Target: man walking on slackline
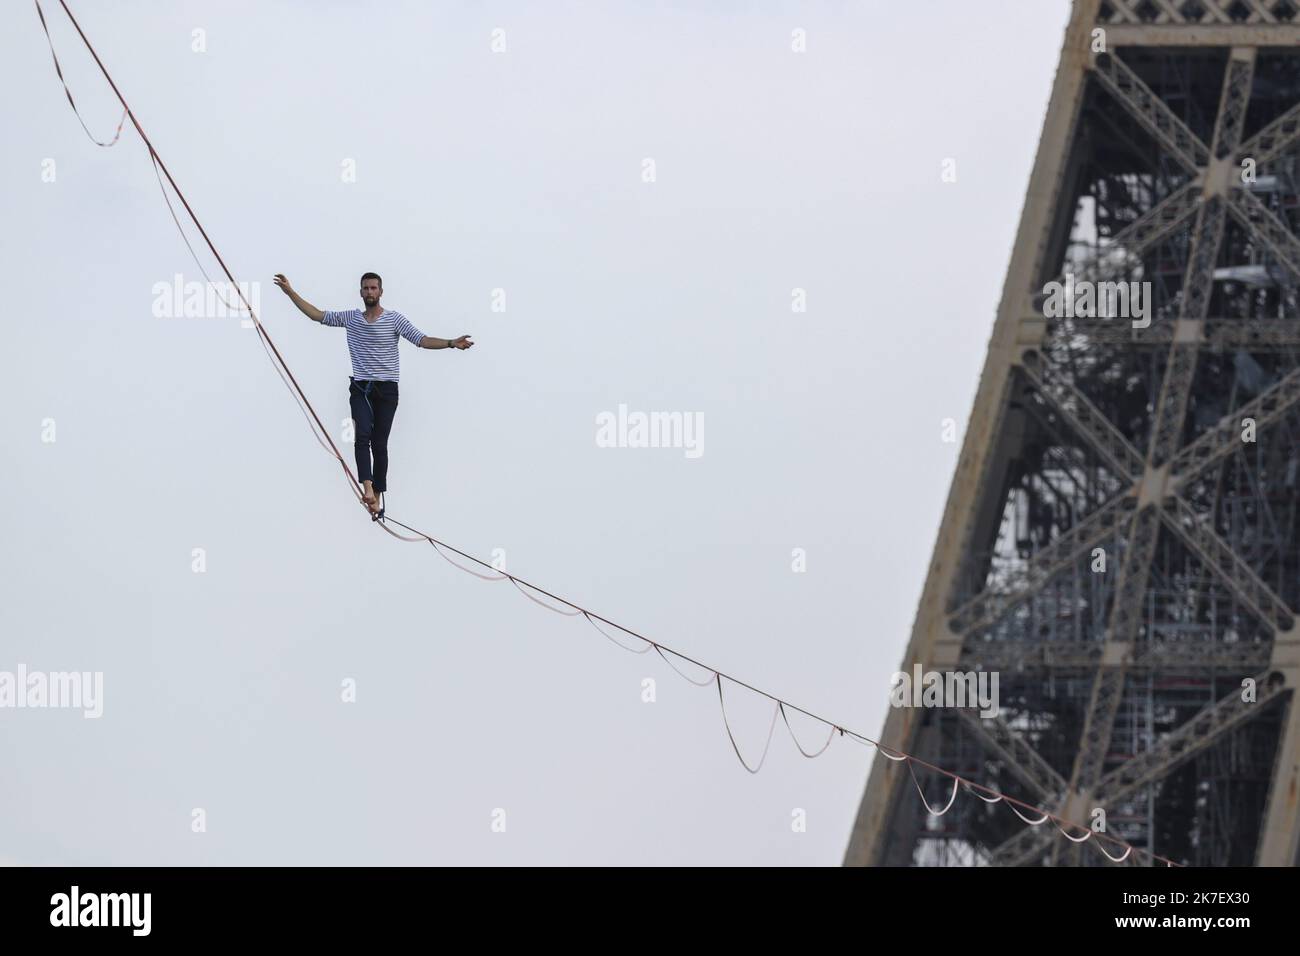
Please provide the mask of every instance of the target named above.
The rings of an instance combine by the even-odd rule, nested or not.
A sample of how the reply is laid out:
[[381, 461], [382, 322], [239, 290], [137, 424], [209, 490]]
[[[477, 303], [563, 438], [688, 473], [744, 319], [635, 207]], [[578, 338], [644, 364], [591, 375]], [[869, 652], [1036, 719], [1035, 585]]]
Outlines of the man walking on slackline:
[[322, 325], [345, 328], [352, 367], [349, 390], [350, 407], [355, 427], [355, 452], [358, 478], [363, 484], [363, 498], [374, 519], [382, 517], [384, 512], [381, 496], [385, 493], [388, 465], [387, 442], [399, 400], [398, 387], [399, 372], [398, 337], [403, 337], [418, 347], [430, 349], [468, 349], [474, 344], [466, 334], [452, 340], [423, 335], [402, 313], [380, 307], [382, 280], [376, 273], [368, 272], [361, 277], [360, 292], [365, 310], [322, 311], [300, 297], [283, 274], [276, 274], [274, 281], [306, 316]]

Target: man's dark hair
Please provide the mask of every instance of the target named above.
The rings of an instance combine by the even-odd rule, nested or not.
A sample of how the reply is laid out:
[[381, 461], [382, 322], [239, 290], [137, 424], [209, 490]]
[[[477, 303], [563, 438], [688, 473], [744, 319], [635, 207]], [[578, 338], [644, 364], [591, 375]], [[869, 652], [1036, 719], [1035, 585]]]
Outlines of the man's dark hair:
[[382, 289], [382, 278], [377, 273], [371, 272], [367, 272], [361, 276], [360, 284], [364, 284], [367, 279], [375, 279], [379, 284]]

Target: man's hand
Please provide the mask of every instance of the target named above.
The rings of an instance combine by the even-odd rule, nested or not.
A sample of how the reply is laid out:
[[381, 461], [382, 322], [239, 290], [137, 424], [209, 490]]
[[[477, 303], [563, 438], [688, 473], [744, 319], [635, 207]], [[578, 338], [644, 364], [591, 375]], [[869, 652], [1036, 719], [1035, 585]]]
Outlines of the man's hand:
[[448, 342], [448, 347], [464, 350], [472, 347], [474, 343], [470, 339], [470, 335], [463, 335]]
[[324, 312], [309, 303], [296, 293], [286, 276], [282, 274], [275, 274], [274, 282], [293, 302], [297, 308], [314, 321], [321, 322]]

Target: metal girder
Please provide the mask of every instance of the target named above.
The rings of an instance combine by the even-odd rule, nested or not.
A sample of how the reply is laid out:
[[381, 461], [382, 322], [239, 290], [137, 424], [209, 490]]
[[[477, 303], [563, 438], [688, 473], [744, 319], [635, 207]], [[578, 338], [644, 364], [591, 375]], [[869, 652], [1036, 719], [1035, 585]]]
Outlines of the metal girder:
[[1093, 72], [1102, 85], [1165, 149], [1168, 153], [1194, 175], [1208, 164], [1209, 154], [1205, 145], [1141, 79], [1137, 74], [1117, 57], [1107, 53], [1099, 53], [1093, 62]]
[[[1098, 662], [1078, 757], [1071, 778], [1069, 792], [1085, 790], [1100, 777], [1138, 628], [1142, 599], [1145, 594], [1161, 519], [1169, 525], [1246, 606], [1268, 622], [1287, 627], [1294, 618], [1286, 606], [1211, 528], [1205, 528], [1185, 502], [1176, 502], [1176, 515], [1167, 515], [1159, 502], [1141, 507], [1133, 518], [1105, 645], [1098, 649], [1088, 648], [1085, 656]], [[1148, 466], [1159, 469], [1173, 457], [1181, 434], [1201, 337], [1181, 336], [1169, 329], [1170, 353], [1148, 454]], [[1180, 322], [1202, 324], [1207, 312], [1228, 203], [1213, 193], [1200, 205], [1182, 295]], [[1148, 103], [1149, 92], [1132, 73], [1112, 59], [1099, 59], [1098, 70], [1106, 84], [1180, 160], [1206, 166], [1210, 158], [1197, 150], [1198, 140]], [[1241, 132], [1255, 59], [1238, 51], [1229, 60], [1224, 79], [1213, 152], [1220, 161], [1232, 155]], [[1110, 463], [1126, 474], [1135, 474], [1136, 451], [1130, 458], [1093, 422], [1095, 407], [1086, 402], [1083, 415], [1070, 415], [1072, 387], [1030, 370], [1029, 374], [1043, 393], [1054, 399], [1079, 432], [1086, 435]], [[1001, 863], [1032, 857], [1046, 840], [1033, 833], [994, 852]], [[1237, 201], [1276, 235], [1281, 223], [1268, 224], [1262, 204]], [[1274, 235], [1273, 246], [1288, 247]]]
[[[1226, 202], [1220, 194], [1207, 195], [1199, 210], [1181, 293], [1180, 321], [1203, 321], [1207, 316], [1215, 269], [1224, 230]], [[1196, 361], [1194, 348], [1179, 344], [1177, 335], [1171, 348], [1170, 361], [1164, 378], [1149, 459], [1154, 466], [1162, 465], [1172, 456], [1181, 431]], [[1226, 66], [1211, 153], [1218, 161], [1228, 157], [1239, 141], [1246, 114], [1246, 105], [1253, 79], [1255, 58], [1252, 51], [1234, 51]]]
[[1161, 504], [1150, 504], [1139, 508], [1132, 521], [1126, 550], [1122, 561], [1102, 657], [1117, 662], [1115, 667], [1096, 669], [1077, 754], [1072, 769], [1067, 795], [1076, 793], [1086, 788], [1099, 776], [1104, 763], [1123, 689], [1127, 670], [1123, 662], [1130, 657], [1140, 623], [1142, 599], [1145, 594], [1156, 543]]
[[1218, 641], [1210, 643], [1160, 640], [1140, 642], [1133, 650], [1133, 655], [1127, 666], [1135, 670], [1147, 668], [1193, 672], [1199, 669], [1216, 670], [1253, 671], [1264, 667], [1270, 659], [1271, 648], [1270, 643], [1259, 641]]
[[[1176, 330], [1174, 340], [1171, 344], [1160, 393], [1155, 419], [1152, 428], [1151, 444], [1148, 454], [1148, 462], [1151, 468], [1159, 468], [1167, 464], [1177, 451], [1186, 416], [1186, 410], [1199, 357], [1199, 350], [1196, 345], [1179, 342]], [[1217, 220], [1221, 227], [1222, 217], [1221, 210]]]
[[1039, 361], [1036, 368], [1029, 363], [1021, 365], [1025, 376], [1065, 419], [1079, 436], [1087, 441], [1093, 448], [1121, 478], [1135, 478], [1143, 474], [1144, 458], [1094, 404], [1066, 378], [1058, 373], [1045, 362]]
[[1269, 25], [1257, 23], [1214, 23], [1204, 24], [1153, 24], [1121, 23], [1104, 26], [1108, 45], [1114, 48], [1132, 47], [1185, 47], [1190, 45], [1228, 47], [1264, 46], [1269, 47], [1300, 46], [1300, 26], [1294, 23]]
[[[1161, 467], [1175, 454], [1181, 435], [1199, 351], [1195, 343], [1180, 342], [1176, 330], [1161, 387], [1147, 460], [1152, 467]], [[1200, 210], [1182, 291], [1182, 300], [1179, 321], [1203, 321], [1206, 316], [1213, 282], [1214, 267], [1222, 237], [1225, 215], [1225, 202], [1219, 197], [1211, 197]]]
[[[1071, 775], [1070, 788], [1071, 792], [1080, 790], [1086, 781], [1095, 780], [1104, 762], [1127, 670], [1125, 663], [1133, 652], [1133, 640], [1118, 641], [1108, 638], [1103, 649], [1103, 658], [1115, 661], [1114, 667], [1098, 668], [1094, 677], [1079, 748]], [[1129, 580], [1140, 580], [1142, 585], [1125, 588], [1124, 574], [1121, 568], [1121, 583], [1116, 597], [1117, 604], [1127, 590], [1145, 590], [1147, 574], [1136, 568], [1129, 576]], [[1139, 513], [1139, 523], [1158, 522], [1158, 506], [1149, 506]], [[1137, 615], [1129, 615], [1127, 619], [1136, 629]], [[1155, 535], [1152, 531], [1149, 536], [1154, 539]]]
[[[996, 443], [1006, 423], [1006, 398], [1021, 349], [1019, 319], [1025, 309], [1027, 292], [1046, 271], [1047, 234], [1053, 227], [1057, 199], [1067, 191], [1066, 170], [1072, 165], [1071, 151], [1085, 98], [1088, 39], [1095, 22], [1099, 0], [1074, 0], [1062, 44], [1060, 67], [1056, 72], [1027, 188], [1029, 197], [1021, 209], [1016, 241], [1007, 268], [986, 359], [934, 545], [934, 559], [928, 570], [904, 654], [904, 661], [932, 661], [938, 647], [950, 639], [947, 607], [964, 574], [956, 555], [963, 553], [975, 522], [971, 516], [984, 502], [986, 476], [999, 469]], [[864, 793], [850, 833], [845, 853], [845, 865], [870, 865], [907, 852], [892, 842], [890, 824], [895, 818], [902, 787], [912, 783], [898, 763], [877, 758], [872, 763]], [[903, 748], [912, 748], [920, 727], [914, 708], [889, 708], [878, 739]]]
[[1189, 672], [1230, 669], [1247, 671], [1262, 668], [1269, 660], [1270, 646], [1265, 642], [1142, 641], [1132, 647], [1132, 656], [1126, 661], [1108, 661], [1103, 659], [1104, 644], [1101, 640], [1031, 641], [1013, 639], [968, 641], [963, 647], [960, 659], [963, 669], [978, 670], [1018, 671], [1028, 669], [1087, 669], [1122, 666], [1131, 670], [1168, 669]]
[[[1129, 658], [1141, 624], [1143, 605], [1156, 548], [1163, 507], [1159, 502], [1139, 507], [1130, 525], [1106, 635], [1102, 658], [1117, 661], [1113, 668], [1099, 668], [1095, 674], [1078, 751], [1071, 774], [1069, 792], [1076, 793], [1089, 787], [1099, 776], [1104, 763], [1123, 689], [1126, 669], [1123, 662]], [[1186, 397], [1170, 399], [1171, 377], [1177, 364], [1187, 364], [1186, 353], [1195, 351], [1175, 344], [1159, 407], [1169, 416], [1168, 408], [1176, 408], [1180, 418], [1185, 413]], [[1159, 445], [1159, 427], [1161, 415], [1158, 411], [1156, 434], [1153, 434], [1149, 460], [1154, 459]], [[1180, 389], [1185, 393], [1191, 382], [1191, 369], [1183, 369], [1179, 373], [1185, 382]]]
[[1225, 735], [1261, 713], [1267, 704], [1281, 696], [1287, 689], [1283, 683], [1269, 681], [1270, 674], [1266, 672], [1255, 677], [1256, 697], [1251, 703], [1243, 700], [1242, 688], [1237, 687], [1211, 706], [1207, 707], [1159, 741], [1149, 750], [1133, 757], [1101, 778], [1091, 795], [1096, 805], [1114, 805], [1139, 788], [1152, 784], [1212, 745]]
[[1085, 329], [1073, 328], [1070, 331], [1071, 336], [1080, 337], [1090, 345], [1123, 348], [1168, 348], [1173, 341], [1175, 326], [1173, 322], [1158, 322], [1144, 329], [1133, 328], [1127, 320], [1120, 320], [1093, 324]]
[[[1143, 735], [1134, 746], [1114, 747], [1109, 735], [1137, 691], [1127, 672], [1157, 677], [1243, 675], [1275, 670], [1278, 644], [1293, 648], [1286, 690], [1300, 684], [1300, 632], [1278, 595], [1180, 495], [1216, 478], [1240, 439], [1239, 421], [1248, 416], [1277, 435], [1300, 400], [1300, 370], [1280, 381], [1181, 449], [1200, 354], [1208, 350], [1300, 350], [1300, 320], [1295, 319], [1288, 275], [1300, 276], [1300, 242], [1268, 196], [1241, 188], [1239, 161], [1247, 157], [1281, 171], [1276, 159], [1294, 155], [1300, 135], [1300, 105], [1274, 120], [1244, 143], [1240, 135], [1247, 110], [1270, 108], [1274, 93], [1258, 91], [1269, 102], [1250, 103], [1256, 44], [1277, 58], [1288, 42], [1300, 42], [1300, 24], [1278, 25], [1272, 12], [1278, 0], [1201, 0], [1202, 12], [1181, 0], [1076, 0], [968, 435], [954, 478], [905, 660], [929, 661], [940, 647], [945, 662], [973, 669], [1022, 671], [1014, 680], [1032, 715], [1052, 710], [1059, 675], [1085, 726], [1077, 756], [1062, 752], [1056, 738], [1018, 737], [1011, 723], [966, 719], [972, 730], [957, 735], [963, 755], [981, 752], [1005, 768], [1004, 777], [1033, 790], [1035, 805], [1084, 824], [1092, 796], [1118, 816], [1140, 798], [1164, 799], [1154, 781], [1220, 742], [1257, 712], [1276, 714], [1272, 697], [1250, 711], [1225, 697], [1159, 740]], [[1076, 147], [1117, 119], [1121, 136], [1149, 140], [1162, 155], [1157, 178], [1175, 190], [1068, 270], [1081, 282], [1144, 274], [1156, 248], [1174, 237], [1188, 253], [1180, 292], [1147, 330], [1119, 322], [1055, 322], [1042, 315], [1035, 287], [1058, 267], [1076, 198], [1093, 175], [1125, 177], [1151, 171], [1145, 160], [1122, 147], [1107, 151], [1096, 170], [1081, 168]], [[1142, 458], [1098, 410], [1108, 401], [1080, 388], [1063, 365], [1025, 364], [1027, 406], [1002, 419], [1025, 350], [1099, 349], [1168, 348]], [[1048, 454], [1024, 460], [1049, 487], [1019, 516], [1035, 530], [1030, 540], [1060, 534], [1021, 569], [990, 572], [985, 590], [948, 613], [949, 600], [968, 586], [970, 563], [982, 557], [1006, 502], [990, 499], [1006, 479], [1006, 463], [1023, 445], [1030, 417], [1068, 454], [1065, 470], [1079, 487], [1058, 483]], [[1283, 298], [1271, 319], [1208, 317], [1228, 215], [1241, 224], [1255, 269]], [[925, 841], [925, 832], [894, 841], [885, 832], [906, 773], [875, 761], [846, 862], [903, 862]], [[1279, 833], [1273, 857], [1297, 863], [1295, 812], [1300, 776], [1300, 705], [1294, 705], [1278, 754], [1259, 851]], [[1160, 102], [1167, 89], [1196, 100], [1222, 56], [1186, 57], [1168, 50], [1121, 61], [1126, 43], [1233, 48], [1226, 62], [1214, 136], [1200, 141], [1175, 100]], [[1212, 616], [1166, 627], [1150, 618], [1151, 587], [1183, 588], [1180, 568], [1194, 574], [1185, 587], [1210, 588], [1232, 599], [1207, 604]], [[1082, 848], [1062, 839], [1051, 821], [1022, 831], [993, 851], [995, 863], [1036, 861]], [[1087, 553], [1101, 542], [1120, 555], [1107, 581], [1086, 580]], [[915, 748], [916, 721], [891, 712], [880, 738]], [[1238, 641], [1228, 618], [1235, 608], [1270, 625]], [[1177, 567], [1155, 563], [1161, 524], [1184, 545], [1166, 552]], [[1157, 682], [1144, 703], [1186, 700], [1186, 689]], [[1085, 114], [1083, 82], [1115, 104]], [[1104, 53], [1094, 57], [1096, 26], [1105, 26]], [[1151, 747], [1120, 766], [1112, 750], [1137, 751]], [[1092, 677], [1091, 695], [1079, 701], [1081, 679]], [[1078, 445], [1056, 433], [1056, 423], [1077, 436]], [[1062, 513], [1079, 522], [1061, 535]], [[1155, 362], [1143, 356], [1139, 368], [1149, 375]], [[1133, 385], [1104, 377], [1102, 387]]]
[[1281, 220], [1276, 217], [1257, 197], [1243, 189], [1234, 189], [1229, 194], [1229, 208], [1234, 216], [1277, 260], [1293, 276], [1300, 282], [1300, 241]]
[[[1175, 191], [1113, 236], [1110, 241], [1074, 273], [1077, 281], [1110, 281], [1127, 274], [1141, 262], [1141, 257], [1153, 246], [1185, 225], [1199, 206], [1201, 195], [1201, 184], [1199, 176]], [[1055, 281], [1064, 283], [1065, 273], [1060, 273]], [[1038, 305], [1044, 296], [1040, 294], [1037, 298]]]
[[1061, 535], [1036, 554], [1015, 580], [1003, 586], [984, 589], [950, 614], [949, 625], [952, 632], [967, 635], [994, 622], [1008, 609], [1026, 600], [1043, 588], [1052, 577], [1075, 564], [1099, 544], [1120, 532], [1134, 505], [1134, 498], [1120, 495]]
[[1224, 160], [1232, 157], [1240, 142], [1254, 77], [1256, 51], [1252, 49], [1243, 51], [1234, 50], [1228, 58], [1215, 127], [1211, 152], [1215, 159]]
[[[1125, 660], [1138, 634], [1151, 566], [1154, 557], [1163, 508], [1159, 500], [1139, 508], [1130, 527], [1106, 637], [1105, 659]], [[1147, 458], [1148, 473], [1154, 479], [1177, 450], [1198, 357], [1198, 347], [1180, 342], [1176, 333], [1162, 382]], [[1070, 782], [1071, 794], [1090, 790], [1101, 775], [1124, 685], [1125, 667], [1099, 669], [1096, 674]], [[1199, 209], [1182, 290], [1179, 322], [1206, 318], [1216, 262], [1224, 228], [1226, 202], [1218, 194], [1210, 194]], [[1243, 105], [1252, 82], [1255, 58], [1254, 50], [1232, 50], [1224, 75], [1212, 147], [1215, 157], [1227, 156], [1238, 141], [1246, 110]]]
[[[1139, 24], [1152, 23], [1161, 25], [1172, 24], [1195, 26], [1202, 24], [1229, 24], [1239, 22], [1249, 24], [1277, 24], [1278, 20], [1262, 0], [1200, 0], [1202, 15], [1198, 18], [1189, 17], [1182, 9], [1183, 4], [1164, 0], [1155, 0], [1147, 7], [1156, 9], [1156, 15], [1148, 21], [1141, 14], [1145, 0], [1107, 0], [1112, 13], [1108, 21], [1104, 21], [1099, 17], [1098, 22]], [[1235, 15], [1237, 10], [1245, 10], [1246, 16], [1240, 19]]]
[[[1095, 789], [1084, 802], [1097, 806], [1114, 805], [1141, 787], [1155, 783], [1238, 727], [1262, 713], [1267, 705], [1289, 690], [1283, 684], [1271, 682], [1269, 672], [1256, 676], [1256, 696], [1253, 702], [1243, 701], [1241, 688], [1235, 688], [1214, 704], [1206, 708], [1158, 742], [1149, 750], [1133, 757], [1100, 779]], [[1041, 827], [1023, 830], [995, 848], [990, 855], [990, 864], [1002, 866], [1019, 866], [1046, 852], [1053, 840], [1060, 838], [1049, 823]]]
[[1198, 515], [1184, 499], [1173, 496], [1173, 511], [1163, 511], [1164, 521], [1239, 600], [1265, 625], [1276, 630], [1288, 630], [1296, 618], [1285, 603], [1266, 583], [1262, 581], [1246, 561], [1206, 523], [1205, 516]]
[[1014, 774], [1035, 793], [1035, 798], [1055, 797], [1064, 789], [1065, 782], [1041, 756], [1031, 743], [1009, 726], [1001, 716], [986, 718], [971, 710], [964, 709], [958, 712], [965, 723], [989, 747], [998, 753], [1007, 769]]
[[1265, 351], [1300, 349], [1300, 320], [1264, 320], [1208, 319], [1203, 326], [1203, 345], [1211, 349], [1226, 350]]
[[[1131, 646], [1137, 638], [1142, 616], [1142, 600], [1146, 592], [1151, 560], [1154, 554], [1160, 522], [1161, 504], [1148, 504], [1138, 509], [1129, 526], [1125, 551], [1121, 561], [1115, 597], [1108, 624], [1106, 641], [1108, 645]], [[1108, 652], [1107, 657], [1117, 656]], [[1085, 727], [1085, 737], [1089, 734]]]
[[1270, 123], [1249, 140], [1238, 148], [1235, 159], [1238, 166], [1244, 159], [1253, 159], [1257, 164], [1262, 166], [1300, 144], [1300, 104], [1297, 104]]
[[[1155, 553], [1163, 506], [1158, 500], [1139, 508], [1130, 527], [1106, 637], [1105, 659], [1126, 660], [1138, 635], [1152, 561]], [[1148, 475], [1158, 480], [1159, 470], [1174, 456], [1181, 435], [1198, 357], [1196, 344], [1183, 344], [1175, 333], [1162, 383], [1147, 456]], [[1070, 781], [1070, 794], [1090, 791], [1101, 775], [1124, 685], [1126, 669], [1122, 666], [1097, 670]], [[1220, 195], [1210, 194], [1199, 209], [1181, 294], [1180, 324], [1188, 320], [1203, 321], [1207, 314], [1215, 267], [1222, 238], [1227, 204]], [[1255, 54], [1253, 50], [1232, 50], [1225, 70], [1211, 153], [1220, 158], [1229, 155], [1239, 139], [1246, 111], [1244, 106], [1253, 78]]]
[[[1255, 863], [1260, 866], [1300, 866], [1300, 830], [1297, 826], [1297, 819], [1300, 814], [1300, 698], [1292, 691], [1275, 753], [1272, 779], [1256, 850]], [[1294, 688], [1300, 678], [1300, 667], [1296, 666], [1297, 647], [1294, 633], [1289, 640], [1275, 642], [1275, 664], [1285, 676], [1288, 688]]]
[[1240, 447], [1242, 440], [1242, 421], [1248, 418], [1254, 420], [1257, 432], [1280, 419], [1300, 403], [1300, 368], [1289, 373], [1255, 398], [1222, 419], [1218, 423], [1184, 447], [1170, 463], [1173, 489], [1177, 491], [1206, 474], [1211, 467]]
[[[1204, 351], [1231, 351], [1242, 350], [1256, 352], [1300, 350], [1300, 321], [1261, 319], [1206, 319], [1195, 331], [1196, 344]], [[1072, 335], [1082, 335], [1090, 345], [1132, 348], [1167, 348], [1174, 339], [1175, 322], [1161, 322], [1144, 329], [1132, 328], [1126, 321], [1097, 323], [1083, 330], [1076, 328], [1071, 330]]]

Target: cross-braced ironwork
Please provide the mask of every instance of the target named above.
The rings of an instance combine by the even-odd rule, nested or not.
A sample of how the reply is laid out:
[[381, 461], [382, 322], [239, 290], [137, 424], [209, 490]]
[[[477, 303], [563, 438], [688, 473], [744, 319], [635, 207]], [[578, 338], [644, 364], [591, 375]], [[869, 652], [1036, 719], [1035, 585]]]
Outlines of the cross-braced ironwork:
[[[1076, 0], [987, 361], [903, 667], [998, 671], [1001, 711], [995, 719], [955, 709], [891, 709], [881, 740], [1148, 850], [1193, 864], [1296, 863], [1300, 847], [1300, 709], [1293, 697], [1300, 670], [1300, 313], [1300, 3], [1281, 0]], [[1100, 853], [975, 800], [935, 819], [900, 789], [906, 773], [876, 761], [845, 860], [856, 864], [1110, 864]]]

